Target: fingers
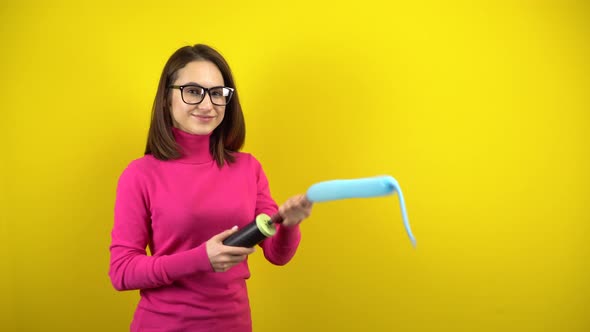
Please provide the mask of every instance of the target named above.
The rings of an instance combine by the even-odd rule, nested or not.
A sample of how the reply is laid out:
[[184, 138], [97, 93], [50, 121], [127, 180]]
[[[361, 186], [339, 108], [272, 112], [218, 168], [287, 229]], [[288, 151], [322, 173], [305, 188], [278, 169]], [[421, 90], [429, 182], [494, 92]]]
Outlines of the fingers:
[[226, 246], [222, 244], [223, 240], [224, 240], [233, 234], [237, 232], [238, 228], [239, 227], [235, 226], [230, 229], [222, 232], [212, 237], [208, 242], [214, 244], [218, 245], [218, 251], [220, 254], [237, 255], [248, 255], [254, 252], [256, 250], [253, 248], [238, 247], [230, 246]]
[[233, 266], [245, 260], [247, 256], [248, 255], [226, 255], [228, 256], [220, 257], [216, 262], [216, 264], [223, 265]]
[[228, 256], [228, 259], [226, 263], [229, 264], [234, 265], [239, 263], [245, 260], [248, 255], [230, 255], [232, 256]]
[[309, 217], [309, 216], [311, 212], [311, 208], [313, 203], [307, 199], [306, 195], [301, 195], [301, 196], [297, 198], [296, 203], [297, 208], [304, 214], [305, 218]]
[[302, 194], [301, 201], [301, 206], [307, 208], [307, 207], [311, 207], [313, 204], [313, 202], [309, 200], [308, 200], [307, 196], [303, 195]]
[[251, 254], [255, 252], [254, 248], [239, 247], [227, 246], [223, 246], [224, 248], [223, 247], [222, 253], [230, 256], [246, 256]]
[[246, 259], [248, 255], [252, 254], [255, 250], [254, 248], [236, 247], [223, 245], [223, 240], [235, 233], [239, 229], [235, 226], [230, 229], [213, 236], [208, 242], [207, 240], [206, 248], [208, 256], [214, 271], [217, 272], [225, 272], [235, 265], [240, 263]]
[[228, 255], [212, 263], [213, 268], [215, 272], [224, 272], [228, 270], [234, 266], [240, 263], [246, 259], [248, 255]]
[[313, 202], [309, 201], [306, 195], [296, 195], [289, 199], [286, 203], [289, 203], [289, 207], [294, 208], [303, 208], [303, 209], [311, 207], [313, 204]]
[[287, 226], [293, 226], [298, 224], [302, 221], [310, 216], [313, 202], [309, 201], [305, 195], [298, 195], [290, 198], [279, 208], [279, 212], [284, 220], [283, 224]]
[[238, 228], [237, 226], [233, 226], [231, 229], [223, 231], [223, 232], [216, 235], [211, 238], [213, 240], [221, 242], [225, 239], [230, 236], [234, 233], [237, 232]]
[[291, 197], [291, 199], [294, 204], [294, 205], [299, 206], [306, 207], [312, 204], [312, 202], [308, 200], [306, 195], [299, 194], [301, 195], [298, 195]]

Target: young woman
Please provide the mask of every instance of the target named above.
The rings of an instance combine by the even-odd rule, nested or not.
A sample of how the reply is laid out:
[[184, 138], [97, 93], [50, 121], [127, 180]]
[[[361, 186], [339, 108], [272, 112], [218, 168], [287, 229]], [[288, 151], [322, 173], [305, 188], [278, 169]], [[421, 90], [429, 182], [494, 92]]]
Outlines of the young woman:
[[[117, 188], [109, 274], [116, 290], [140, 290], [141, 297], [131, 324], [131, 331], [251, 331], [251, 320], [246, 281], [250, 276], [246, 259], [255, 249], [225, 246], [222, 241], [262, 213], [272, 215], [278, 212], [284, 220], [273, 237], [267, 238], [260, 245], [268, 262], [279, 265], [286, 264], [294, 256], [300, 241], [299, 223], [311, 214], [312, 204], [302, 195], [293, 196], [278, 208], [270, 194], [268, 181], [260, 164], [252, 155], [239, 151], [245, 140], [244, 119], [231, 71], [225, 59], [209, 46], [199, 44], [180, 48], [168, 60], [161, 75], [153, 107], [145, 155], [129, 164], [120, 177]], [[147, 246], [152, 255], [146, 255]]]

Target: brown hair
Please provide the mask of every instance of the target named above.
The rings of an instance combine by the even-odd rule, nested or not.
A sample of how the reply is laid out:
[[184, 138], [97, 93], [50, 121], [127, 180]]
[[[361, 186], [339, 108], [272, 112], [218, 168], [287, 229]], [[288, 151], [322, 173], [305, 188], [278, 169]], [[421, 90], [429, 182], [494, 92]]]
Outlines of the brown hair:
[[218, 166], [222, 167], [225, 161], [231, 164], [234, 160], [233, 153], [238, 151], [243, 146], [245, 138], [245, 123], [237, 91], [230, 68], [226, 61], [221, 54], [209, 46], [201, 44], [197, 44], [193, 46], [186, 46], [179, 49], [168, 59], [160, 78], [152, 111], [151, 120], [146, 147], [145, 154], [151, 154], [159, 160], [166, 160], [177, 159], [181, 157], [181, 152], [174, 138], [172, 130], [173, 125], [169, 102], [171, 94], [168, 88], [177, 78], [177, 72], [187, 64], [193, 61], [210, 61], [220, 70], [224, 80], [224, 85], [236, 89], [229, 103], [226, 107], [224, 118], [218, 127], [214, 129], [210, 139], [210, 152], [216, 161]]

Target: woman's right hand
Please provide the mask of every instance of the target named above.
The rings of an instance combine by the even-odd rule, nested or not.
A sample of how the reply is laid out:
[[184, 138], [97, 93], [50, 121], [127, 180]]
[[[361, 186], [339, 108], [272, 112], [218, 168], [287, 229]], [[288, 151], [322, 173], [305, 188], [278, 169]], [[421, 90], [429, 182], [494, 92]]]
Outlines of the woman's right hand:
[[253, 248], [248, 248], [228, 246], [224, 245], [222, 241], [237, 231], [237, 226], [232, 227], [234, 228], [225, 231], [214, 236], [206, 242], [206, 250], [211, 264], [215, 272], [225, 272], [235, 265], [245, 260], [248, 255], [252, 254], [256, 250]]

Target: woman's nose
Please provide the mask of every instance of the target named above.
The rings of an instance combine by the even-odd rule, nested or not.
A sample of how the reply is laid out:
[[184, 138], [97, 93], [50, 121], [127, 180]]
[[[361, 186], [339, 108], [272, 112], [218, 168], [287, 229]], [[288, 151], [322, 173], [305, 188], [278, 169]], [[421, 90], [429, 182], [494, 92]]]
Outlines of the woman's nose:
[[198, 104], [198, 108], [203, 109], [211, 109], [213, 105], [210, 97], [209, 92], [206, 92], [204, 97], [203, 98], [202, 102]]

